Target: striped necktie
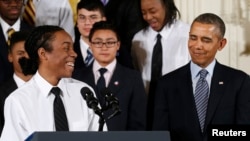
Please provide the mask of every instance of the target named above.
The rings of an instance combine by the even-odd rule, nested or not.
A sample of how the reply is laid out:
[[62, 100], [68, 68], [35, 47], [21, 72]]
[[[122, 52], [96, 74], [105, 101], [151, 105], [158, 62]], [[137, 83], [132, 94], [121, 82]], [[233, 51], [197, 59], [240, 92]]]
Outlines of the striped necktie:
[[8, 35], [7, 39], [8, 37], [7, 41], [8, 47], [10, 44], [11, 35], [16, 31], [12, 28], [11, 28], [7, 30], [7, 37]]
[[61, 97], [60, 98], [61, 91], [59, 87], [54, 87], [51, 89], [51, 93], [55, 95], [54, 104], [54, 116], [56, 131], [69, 131], [68, 122], [65, 110]]
[[86, 67], [90, 66], [94, 59], [93, 55], [92, 54], [92, 53], [88, 47], [87, 52], [87, 57], [85, 59], [85, 65]]
[[106, 3], [107, 5], [107, 0], [101, 0], [101, 1], [105, 7]]
[[25, 6], [23, 16], [23, 20], [27, 23], [32, 26], [35, 26], [35, 8], [34, 4], [32, 0], [27, 0], [27, 2]]
[[207, 70], [203, 69], [199, 72], [200, 76], [200, 77], [197, 83], [195, 91], [195, 96], [194, 94], [195, 99], [196, 107], [199, 120], [201, 129], [202, 131], [203, 132], [205, 120], [207, 108], [208, 99], [209, 89], [208, 82], [206, 80], [206, 75], [208, 74]]

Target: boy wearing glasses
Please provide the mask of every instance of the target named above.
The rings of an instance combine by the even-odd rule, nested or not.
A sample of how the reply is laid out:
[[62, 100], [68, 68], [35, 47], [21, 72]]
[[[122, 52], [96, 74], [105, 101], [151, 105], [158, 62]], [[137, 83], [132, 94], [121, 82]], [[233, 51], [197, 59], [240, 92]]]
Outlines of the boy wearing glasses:
[[94, 23], [97, 22], [101, 21], [106, 20], [106, 18], [104, 12], [104, 6], [100, 0], [81, 0], [77, 5], [77, 29], [80, 33], [80, 36], [76, 36], [74, 44], [74, 50], [78, 55], [75, 62], [75, 69], [88, 67], [89, 66], [91, 65], [93, 61], [93, 57], [92, 52], [89, 48], [90, 43], [89, 42], [89, 33]]
[[12, 77], [13, 71], [12, 65], [8, 60], [8, 43], [10, 38], [8, 36], [8, 31], [12, 31], [13, 32], [9, 32], [9, 35], [15, 31], [26, 30], [28, 30], [32, 28], [22, 21], [20, 17], [23, 6], [23, 0], [0, 0], [0, 43], [1, 47], [0, 52], [0, 69], [1, 67], [0, 74], [0, 84], [4, 82]]
[[[146, 104], [146, 95], [140, 73], [136, 71], [123, 66], [118, 63], [116, 58], [116, 54], [120, 47], [120, 39], [115, 29], [112, 25], [105, 21], [101, 21], [94, 24], [90, 32], [89, 37], [90, 47], [92, 51], [93, 55], [95, 59], [93, 63], [92, 67], [87, 68], [86, 70], [78, 71], [73, 77], [87, 83], [93, 87], [96, 93], [98, 99], [103, 109], [105, 106], [105, 93], [102, 93], [103, 87], [109, 89], [113, 95], [117, 98], [119, 102], [119, 106], [122, 113], [110, 119], [108, 117], [112, 111], [111, 109], [104, 111], [104, 116], [109, 131], [115, 131], [138, 130], [145, 130]], [[103, 79], [103, 86], [101, 89], [100, 83]]]

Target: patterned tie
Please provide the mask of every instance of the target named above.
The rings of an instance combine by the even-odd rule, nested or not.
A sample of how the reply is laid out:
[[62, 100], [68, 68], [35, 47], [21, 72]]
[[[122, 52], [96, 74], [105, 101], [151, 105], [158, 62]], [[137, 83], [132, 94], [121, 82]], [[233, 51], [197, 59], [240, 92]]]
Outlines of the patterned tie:
[[104, 73], [108, 72], [107, 71], [107, 69], [105, 68], [100, 68], [99, 71], [100, 72], [100, 76], [97, 82], [97, 87], [98, 91], [97, 95], [101, 105], [102, 105], [106, 104], [104, 103], [104, 99], [102, 95], [101, 96], [101, 92], [106, 86], [106, 81], [105, 83]]
[[24, 9], [23, 16], [23, 20], [27, 23], [32, 26], [35, 26], [35, 8], [34, 4], [32, 0], [27, 0], [27, 2]]
[[195, 93], [194, 98], [195, 96], [196, 107], [199, 119], [200, 125], [202, 132], [203, 132], [205, 120], [207, 108], [208, 98], [209, 91], [209, 87], [207, 82], [206, 79], [205, 80], [207, 74], [208, 74], [207, 70], [203, 69], [199, 72], [200, 76], [200, 77], [198, 81], [196, 86]]
[[90, 66], [90, 65], [93, 61], [94, 59], [92, 54], [89, 48], [87, 50], [87, 57], [85, 59], [85, 66], [88, 66], [86, 67]]
[[7, 30], [7, 37], [8, 35], [7, 39], [8, 37], [7, 41], [8, 47], [10, 44], [11, 35], [16, 31], [12, 28], [11, 28]]
[[54, 103], [54, 116], [56, 131], [69, 131], [68, 123], [66, 114], [64, 106], [62, 100], [60, 96], [61, 91], [60, 88], [57, 87], [53, 87], [51, 90], [51, 94], [52, 92], [55, 96]]
[[105, 6], [107, 4], [107, 0], [101, 0], [101, 1]]

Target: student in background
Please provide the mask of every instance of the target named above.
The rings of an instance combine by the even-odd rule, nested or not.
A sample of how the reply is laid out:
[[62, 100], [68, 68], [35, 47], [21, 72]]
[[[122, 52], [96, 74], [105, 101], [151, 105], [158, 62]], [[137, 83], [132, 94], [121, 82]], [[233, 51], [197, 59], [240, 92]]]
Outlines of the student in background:
[[131, 52], [133, 61], [136, 69], [138, 69], [141, 73], [145, 88], [148, 95], [148, 110], [147, 119], [148, 117], [147, 126], [148, 130], [150, 130], [152, 125], [153, 111], [155, 91], [156, 85], [158, 80], [161, 76], [174, 70], [186, 64], [190, 59], [189, 53], [187, 47], [186, 49], [188, 38], [189, 26], [178, 19], [180, 17], [180, 13], [175, 5], [174, 0], [140, 0], [140, 4], [141, 8], [142, 16], [144, 20], [144, 29], [136, 33], [133, 39]]
[[3, 111], [5, 99], [9, 96], [10, 92], [11, 93], [19, 87], [20, 87], [29, 80], [32, 76], [33, 75], [24, 75], [22, 71], [21, 67], [19, 63], [19, 59], [24, 57], [28, 58], [28, 55], [24, 47], [25, 40], [28, 36], [29, 32], [25, 31], [20, 31], [12, 34], [10, 42], [8, 57], [9, 62], [11, 62], [13, 66], [14, 72], [12, 77], [3, 84], [0, 87], [0, 110], [0, 134], [4, 125], [4, 113]]
[[[8, 60], [8, 44], [10, 36], [8, 36], [8, 34], [10, 35], [14, 32], [16, 31], [29, 30], [33, 28], [21, 20], [21, 14], [23, 6], [24, 5], [23, 0], [0, 0], [0, 46], [1, 44], [0, 51], [0, 84], [4, 83], [5, 82], [12, 77], [13, 73], [13, 70], [12, 65]], [[9, 34], [8, 32], [9, 30]]]
[[75, 69], [78, 69], [85, 68], [91, 65], [94, 59], [92, 53], [91, 49], [88, 47], [90, 46], [89, 39], [89, 34], [92, 27], [95, 22], [106, 20], [105, 14], [104, 11], [104, 7], [100, 0], [81, 0], [77, 5], [77, 31], [81, 32], [79, 37], [76, 37], [74, 44], [74, 49], [78, 56], [77, 56], [75, 64]]
[[110, 109], [104, 112], [104, 117], [107, 123], [108, 130], [115, 131], [138, 130], [145, 130], [146, 124], [146, 96], [141, 77], [139, 72], [136, 71], [123, 66], [117, 62], [116, 54], [120, 47], [120, 39], [115, 27], [111, 24], [105, 21], [101, 21], [94, 24], [94, 25], [90, 32], [89, 37], [90, 47], [93, 53], [95, 59], [92, 66], [83, 71], [80, 71], [73, 77], [84, 82], [85, 82], [94, 88], [98, 99], [104, 109], [105, 107], [105, 94], [101, 92], [106, 86], [116, 98], [117, 97], [119, 101], [119, 105], [121, 110], [121, 114], [116, 116], [109, 120], [108, 116], [112, 114], [112, 110]]

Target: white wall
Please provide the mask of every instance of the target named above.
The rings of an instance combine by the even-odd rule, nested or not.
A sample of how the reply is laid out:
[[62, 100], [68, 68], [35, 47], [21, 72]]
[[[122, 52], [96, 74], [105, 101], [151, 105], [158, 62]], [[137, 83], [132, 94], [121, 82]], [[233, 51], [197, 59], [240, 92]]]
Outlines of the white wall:
[[205, 12], [213, 13], [217, 14], [223, 19], [226, 24], [226, 33], [225, 37], [227, 38], [228, 42], [226, 46], [222, 51], [218, 52], [216, 57], [220, 63], [242, 70], [249, 74], [250, 74], [250, 0], [174, 0], [177, 6], [181, 13], [181, 19], [186, 22], [191, 24], [192, 20], [197, 16], [202, 13], [207, 13]]

